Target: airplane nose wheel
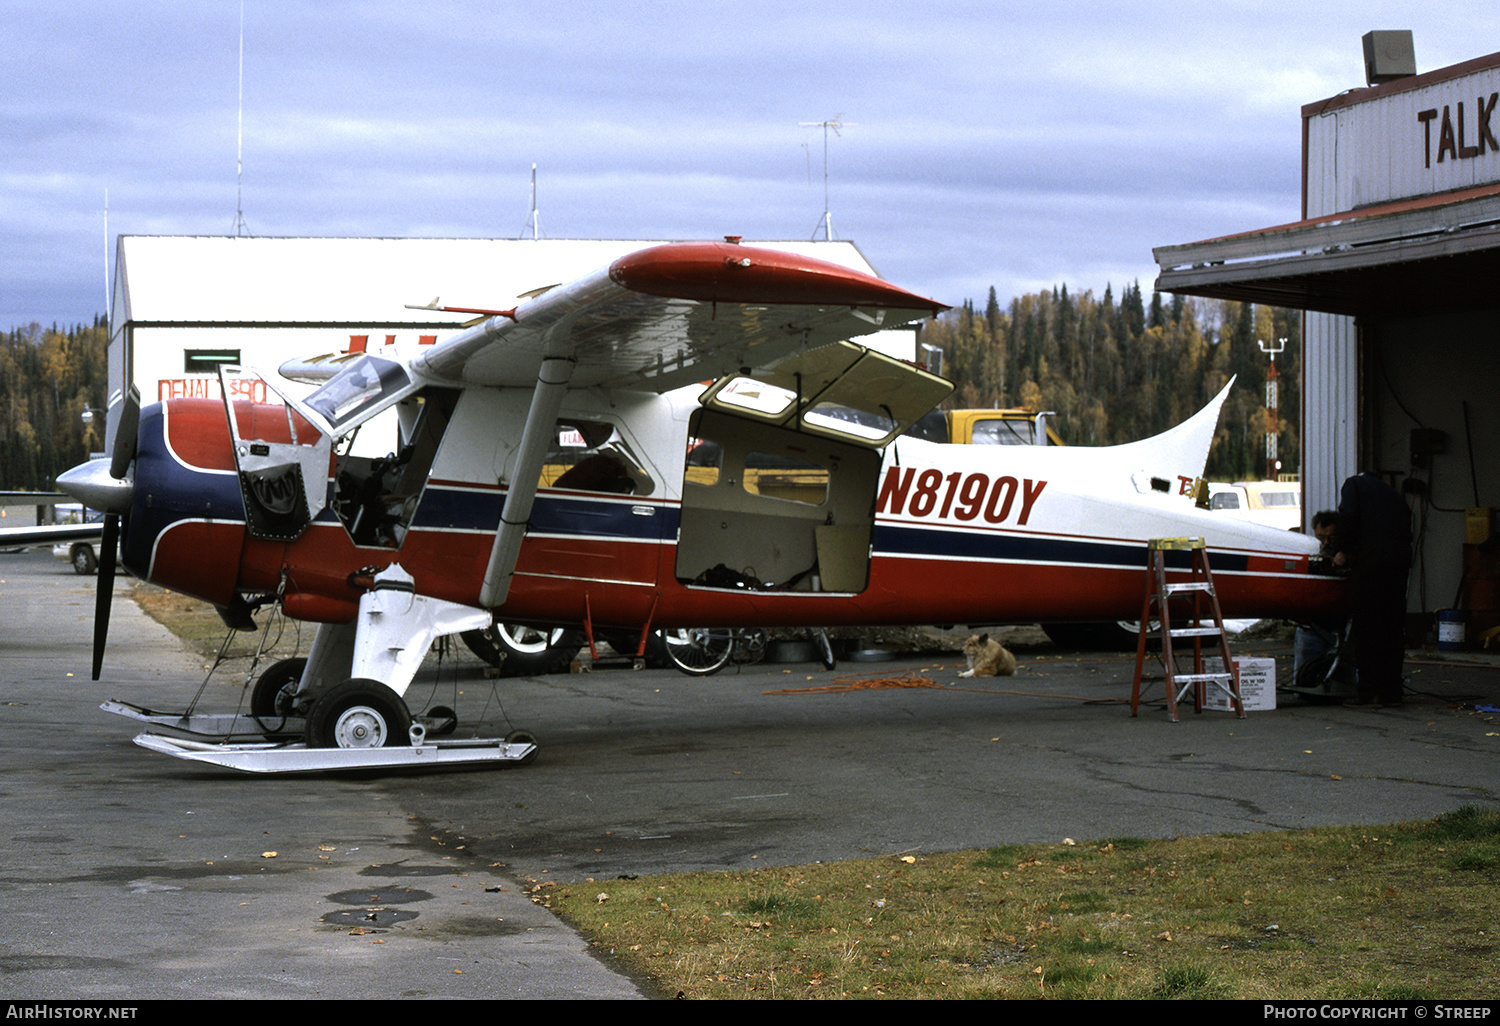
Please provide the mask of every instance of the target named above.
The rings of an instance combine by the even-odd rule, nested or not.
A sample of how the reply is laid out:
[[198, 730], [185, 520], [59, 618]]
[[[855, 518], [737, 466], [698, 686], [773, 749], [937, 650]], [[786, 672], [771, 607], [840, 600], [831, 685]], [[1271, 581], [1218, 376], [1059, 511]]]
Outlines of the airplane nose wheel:
[[307, 741], [309, 747], [328, 748], [368, 748], [409, 745], [411, 717], [403, 699], [388, 687], [373, 680], [351, 679], [329, 689], [315, 700], [308, 716]]
[[286, 717], [294, 714], [293, 704], [298, 686], [306, 666], [306, 659], [296, 658], [279, 661], [272, 665], [257, 681], [252, 691], [251, 702], [251, 714], [257, 717]]

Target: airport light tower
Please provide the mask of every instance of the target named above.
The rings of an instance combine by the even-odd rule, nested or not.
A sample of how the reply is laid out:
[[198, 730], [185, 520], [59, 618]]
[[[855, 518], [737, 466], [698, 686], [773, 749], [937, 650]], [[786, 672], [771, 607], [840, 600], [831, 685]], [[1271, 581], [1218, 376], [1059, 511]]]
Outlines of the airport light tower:
[[1275, 362], [1276, 354], [1284, 351], [1287, 339], [1283, 336], [1273, 344], [1269, 344], [1263, 340], [1257, 340], [1258, 347], [1269, 356], [1270, 362], [1267, 370], [1265, 399], [1266, 413], [1266, 427], [1265, 444], [1266, 466], [1265, 478], [1272, 481], [1278, 480], [1280, 464], [1278, 456], [1278, 374]]

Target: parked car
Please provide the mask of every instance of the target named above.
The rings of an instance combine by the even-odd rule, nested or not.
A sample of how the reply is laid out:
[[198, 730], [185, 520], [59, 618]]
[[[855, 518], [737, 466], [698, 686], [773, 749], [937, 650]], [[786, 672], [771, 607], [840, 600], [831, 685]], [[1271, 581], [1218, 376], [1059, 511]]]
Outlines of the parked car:
[[[53, 547], [54, 555], [71, 563], [76, 573], [82, 575], [94, 575], [98, 570], [98, 540], [77, 540], [56, 543]], [[79, 504], [70, 503], [57, 505], [55, 521], [60, 524], [93, 523], [102, 521], [103, 515], [95, 511], [83, 509]]]

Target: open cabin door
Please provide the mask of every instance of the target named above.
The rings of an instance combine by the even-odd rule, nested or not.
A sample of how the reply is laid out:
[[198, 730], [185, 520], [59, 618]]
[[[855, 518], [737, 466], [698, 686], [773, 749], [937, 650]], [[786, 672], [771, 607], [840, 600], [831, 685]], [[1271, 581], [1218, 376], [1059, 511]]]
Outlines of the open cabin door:
[[680, 582], [703, 587], [756, 587], [809, 592], [858, 593], [867, 586], [875, 503], [883, 448], [952, 391], [952, 383], [899, 360], [844, 342], [799, 354], [766, 371], [723, 378], [711, 385], [692, 421], [685, 472], [675, 575]]
[[283, 541], [296, 540], [326, 504], [332, 442], [328, 434], [318, 429], [257, 373], [234, 366], [220, 367], [220, 380], [246, 515], [247, 529], [251, 537]]

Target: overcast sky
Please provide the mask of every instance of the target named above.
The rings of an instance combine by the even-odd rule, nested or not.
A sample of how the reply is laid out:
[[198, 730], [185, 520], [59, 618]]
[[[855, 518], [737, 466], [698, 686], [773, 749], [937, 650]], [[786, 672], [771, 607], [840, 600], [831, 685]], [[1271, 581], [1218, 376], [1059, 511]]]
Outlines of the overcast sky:
[[[1074, 292], [1155, 280], [1151, 249], [1294, 220], [1299, 214], [1300, 105], [1364, 85], [1360, 38], [1369, 29], [1413, 29], [1419, 72], [1500, 50], [1500, 4], [1470, 1], [1091, 2], [588, 0], [546, 4], [435, 0], [244, 0], [243, 212], [250, 235], [516, 237], [529, 232], [531, 164], [538, 165], [540, 229], [547, 238], [699, 238], [804, 239], [822, 235], [824, 132], [812, 124], [840, 117], [845, 126], [828, 140], [829, 203], [835, 237], [854, 241], [884, 277], [948, 303], [1010, 297], [1065, 282]], [[0, 64], [0, 331], [30, 322], [84, 323], [105, 310], [105, 258], [118, 234], [235, 234], [240, 0], [0, 0], [6, 57]]]

